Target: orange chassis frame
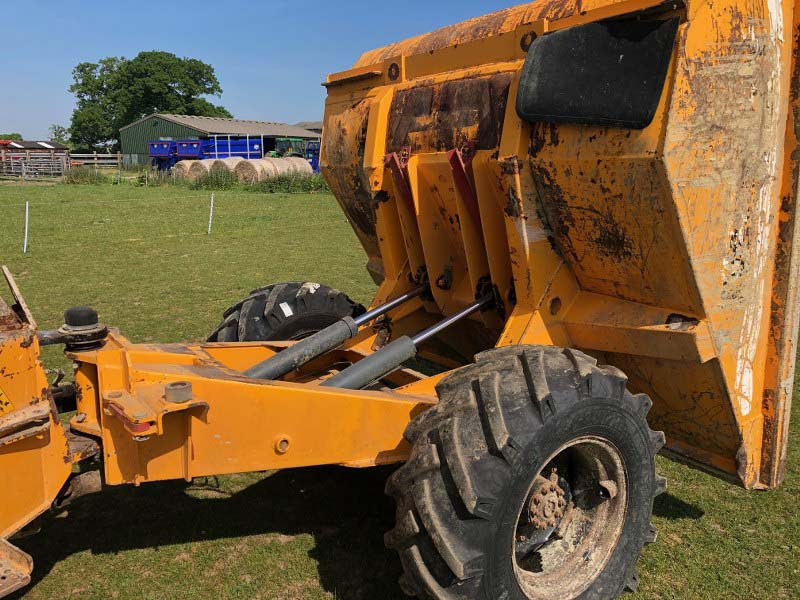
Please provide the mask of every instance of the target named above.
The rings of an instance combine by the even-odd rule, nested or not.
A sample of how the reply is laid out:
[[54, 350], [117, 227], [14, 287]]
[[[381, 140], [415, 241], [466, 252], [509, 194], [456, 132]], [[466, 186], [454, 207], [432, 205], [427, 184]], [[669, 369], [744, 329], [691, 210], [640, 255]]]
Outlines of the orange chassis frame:
[[[434, 301], [417, 299], [392, 313], [392, 337], [418, 331], [472, 302], [480, 280], [489, 275], [507, 312], [474, 315], [461, 333], [483, 332], [478, 349], [524, 343], [577, 347], [628, 373], [630, 389], [652, 395], [651, 427], [667, 432], [667, 451], [748, 488], [777, 487], [784, 474], [798, 319], [796, 190], [798, 186], [798, 90], [790, 78], [799, 71], [794, 37], [800, 18], [793, 2], [727, 0], [691, 3], [676, 12], [682, 19], [672, 65], [653, 123], [641, 131], [523, 123], [513, 107], [528, 39], [568, 27], [661, 6], [658, 0], [599, 0], [587, 6], [568, 0], [560, 4], [541, 1], [505, 11], [505, 19], [479, 20], [367, 54], [354, 69], [329, 77], [322, 168], [370, 257], [370, 270], [382, 279], [373, 305], [408, 292], [421, 265], [433, 278], [451, 269], [453, 289], [432, 289]], [[241, 372], [285, 347], [279, 343], [136, 345], [113, 331], [102, 348], [69, 354], [75, 362], [78, 413], [69, 424], [77, 439], [61, 425], [39, 359], [36, 325], [12, 282], [17, 311], [0, 310], [0, 532], [5, 539], [50, 507], [77, 464], [93, 453], [84, 440], [100, 441], [104, 481], [110, 485], [326, 464], [360, 467], [406, 460], [409, 452], [401, 434], [412, 418], [436, 402], [435, 385], [443, 375], [427, 377], [406, 368], [386, 377], [393, 389], [356, 391], [316, 386], [344, 363], [354, 362], [385, 342], [369, 327], [343, 347], [310, 363], [284, 381], [255, 381]], [[399, 166], [386, 159], [393, 100], [418, 88], [456, 87], [465, 81], [507, 83], [507, 98], [497, 147], [477, 150], [471, 158], [472, 189], [466, 191], [452, 160], [456, 148], [439, 148], [437, 132], [420, 127], [413, 140], [417, 147]], [[604, 255], [602, 225], [628, 235], [639, 252]], [[431, 345], [438, 363], [451, 368], [468, 360], [472, 347], [448, 332], [449, 349], [463, 349], [460, 358]], [[180, 381], [192, 383], [192, 400], [178, 404], [165, 401], [165, 385]], [[730, 68], [732, 47], [737, 63], [764, 73], [749, 89]], [[573, 224], [572, 230], [547, 233], [538, 208]], [[357, 221], [365, 198], [374, 221], [372, 234]], [[607, 211], [600, 220], [584, 218], [600, 197]], [[759, 234], [747, 236], [737, 228], [743, 222]], [[738, 273], [739, 264], [759, 266]], [[2, 542], [0, 558], [12, 547]]]

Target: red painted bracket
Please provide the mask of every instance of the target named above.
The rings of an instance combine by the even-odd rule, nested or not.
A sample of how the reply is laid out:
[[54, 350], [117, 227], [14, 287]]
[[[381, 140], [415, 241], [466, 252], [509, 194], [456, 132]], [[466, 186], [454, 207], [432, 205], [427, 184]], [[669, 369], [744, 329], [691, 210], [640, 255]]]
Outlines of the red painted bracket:
[[392, 174], [396, 188], [403, 199], [412, 217], [416, 218], [416, 209], [411, 188], [407, 169], [409, 153], [408, 149], [404, 149], [399, 153], [395, 152], [386, 155], [386, 166]]
[[482, 232], [482, 226], [477, 197], [472, 170], [472, 159], [474, 156], [474, 143], [469, 143], [461, 149], [454, 149], [447, 152], [447, 156], [450, 164], [455, 184], [463, 199], [470, 215], [479, 232]]

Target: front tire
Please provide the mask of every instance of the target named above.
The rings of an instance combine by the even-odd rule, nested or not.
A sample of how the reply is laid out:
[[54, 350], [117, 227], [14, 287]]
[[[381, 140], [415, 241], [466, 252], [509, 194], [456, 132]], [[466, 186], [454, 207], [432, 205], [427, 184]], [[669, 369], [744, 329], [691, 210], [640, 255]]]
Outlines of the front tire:
[[208, 338], [208, 342], [285, 341], [303, 339], [345, 317], [355, 317], [365, 312], [364, 307], [350, 299], [346, 294], [329, 286], [307, 282], [288, 282], [266, 286], [253, 291], [244, 299], [224, 312], [223, 320]]
[[436, 600], [528, 600], [550, 598], [606, 599], [637, 587], [635, 565], [644, 545], [656, 539], [651, 520], [653, 498], [665, 489], [665, 481], [655, 474], [655, 455], [664, 443], [664, 435], [650, 430], [645, 419], [652, 403], [646, 395], [631, 395], [626, 389], [627, 378], [614, 367], [598, 367], [595, 360], [578, 351], [544, 346], [519, 346], [492, 350], [478, 355], [476, 362], [453, 373], [437, 386], [440, 403], [410, 423], [405, 435], [412, 446], [410, 459], [387, 481], [387, 492], [397, 500], [397, 525], [384, 537], [388, 547], [398, 550], [404, 569], [400, 584], [407, 595]]

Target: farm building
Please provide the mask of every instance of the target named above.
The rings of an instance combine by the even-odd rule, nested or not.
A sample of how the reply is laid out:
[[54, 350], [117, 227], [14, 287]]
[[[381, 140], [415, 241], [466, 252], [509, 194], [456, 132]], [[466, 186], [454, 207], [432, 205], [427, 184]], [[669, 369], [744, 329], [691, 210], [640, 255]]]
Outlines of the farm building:
[[69, 149], [65, 145], [51, 141], [34, 141], [0, 140], [0, 175], [27, 176], [61, 175], [67, 166], [69, 158]]
[[295, 126], [314, 132], [321, 135], [323, 130], [323, 121], [305, 121], [294, 124]]
[[149, 142], [160, 140], [185, 140], [236, 137], [248, 137], [263, 140], [263, 148], [267, 151], [275, 149], [275, 139], [288, 137], [309, 140], [319, 140], [321, 134], [295, 126], [281, 123], [209, 117], [162, 114], [158, 113], [147, 116], [120, 129], [120, 140], [123, 163], [127, 166], [146, 165], [150, 163]]
[[7, 140], [0, 140], [0, 159], [4, 158], [8, 155], [45, 155], [51, 157], [65, 157], [68, 153], [68, 149], [65, 145], [52, 141], [29, 141]]

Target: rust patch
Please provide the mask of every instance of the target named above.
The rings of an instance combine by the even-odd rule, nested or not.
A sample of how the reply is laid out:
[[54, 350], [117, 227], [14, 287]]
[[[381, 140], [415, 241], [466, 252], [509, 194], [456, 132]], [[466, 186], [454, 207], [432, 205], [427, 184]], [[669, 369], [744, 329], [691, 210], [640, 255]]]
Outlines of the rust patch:
[[393, 98], [387, 136], [387, 152], [398, 152], [405, 147], [410, 147], [412, 152], [440, 152], [462, 147], [469, 142], [475, 142], [475, 149], [486, 150], [497, 148], [501, 136], [511, 80], [511, 73], [503, 73], [494, 75], [420, 86], [397, 92]]
[[363, 100], [338, 114], [329, 116], [323, 141], [326, 163], [323, 167], [323, 173], [343, 211], [353, 227], [368, 255], [378, 256], [378, 248], [374, 208], [369, 178], [365, 172], [362, 163], [365, 151], [370, 104], [370, 100]]
[[531, 138], [529, 148], [529, 156], [533, 158], [538, 156], [539, 154], [548, 144], [554, 147], [559, 144], [558, 126], [554, 123], [544, 123], [538, 122], [531, 125]]
[[614, 220], [612, 216], [608, 214], [603, 215], [597, 214], [601, 217], [596, 221], [599, 229], [596, 241], [598, 250], [606, 255], [619, 260], [633, 257], [633, 242], [630, 236], [621, 225]]

